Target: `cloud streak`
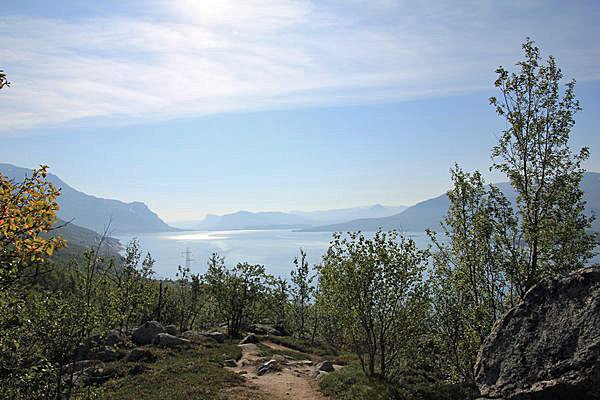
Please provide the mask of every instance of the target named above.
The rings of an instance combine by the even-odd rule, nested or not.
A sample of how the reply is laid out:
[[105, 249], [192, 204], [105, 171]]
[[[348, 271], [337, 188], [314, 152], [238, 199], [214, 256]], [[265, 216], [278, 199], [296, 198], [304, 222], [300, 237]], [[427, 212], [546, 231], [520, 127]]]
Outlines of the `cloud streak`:
[[[504, 10], [493, 8], [490, 2], [440, 3], [437, 7], [415, 6], [413, 2], [382, 1], [376, 8], [371, 2], [323, 2], [262, 0], [200, 2], [190, 1], [157, 2], [145, 16], [121, 15], [101, 18], [83, 16], [69, 21], [20, 15], [3, 18], [0, 22], [0, 36], [3, 40], [0, 56], [0, 67], [8, 72], [14, 86], [0, 96], [0, 135], [26, 135], [42, 127], [54, 127], [78, 121], [95, 121], [132, 123], [190, 117], [222, 112], [313, 106], [326, 106], [403, 100], [457, 93], [489, 87], [494, 67], [519, 59], [518, 45], [527, 34], [536, 38], [544, 50], [557, 55], [561, 66], [580, 79], [597, 79], [599, 52], [592, 40], [577, 40], [597, 36], [596, 24], [585, 24], [595, 16], [570, 9], [547, 11], [541, 3], [531, 9]], [[578, 32], [563, 33], [575, 20], [580, 22]]]

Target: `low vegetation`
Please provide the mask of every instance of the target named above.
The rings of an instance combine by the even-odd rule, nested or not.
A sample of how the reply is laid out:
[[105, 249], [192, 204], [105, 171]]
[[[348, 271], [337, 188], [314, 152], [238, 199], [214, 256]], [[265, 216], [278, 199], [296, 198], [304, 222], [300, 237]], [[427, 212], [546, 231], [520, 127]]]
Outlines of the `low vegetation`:
[[[516, 199], [507, 199], [492, 185], [486, 185], [479, 172], [466, 173], [457, 166], [450, 172], [453, 186], [448, 193], [451, 206], [439, 233], [429, 232], [434, 244], [431, 249], [418, 249], [413, 241], [397, 232], [378, 232], [372, 237], [359, 233], [335, 234], [321, 264], [311, 268], [302, 249], [293, 263], [291, 282], [267, 274], [264, 266], [240, 263], [230, 268], [218, 253], [211, 256], [206, 274], [200, 275], [180, 267], [175, 280], [159, 280], [154, 277], [152, 256], [143, 254], [136, 240], [128, 244], [122, 261], [103, 257], [100, 244], [69, 261], [48, 258], [67, 244], [62, 238], [51, 234], [56, 220], [58, 190], [46, 180], [47, 167], [43, 166], [22, 182], [11, 182], [0, 174], [0, 397], [13, 399], [62, 398], [161, 399], [220, 398], [223, 388], [240, 384], [244, 379], [222, 368], [224, 358], [239, 359], [240, 353], [233, 341], [250, 331], [267, 335], [270, 341], [292, 349], [284, 351], [258, 345], [264, 357], [279, 354], [296, 359], [327, 358], [344, 367], [321, 378], [321, 392], [336, 399], [468, 399], [478, 397], [473, 369], [477, 350], [501, 314], [521, 300], [525, 292], [541, 279], [585, 266], [592, 256], [597, 239], [589, 231], [592, 220], [583, 214], [584, 205], [579, 187], [589, 149], [573, 154], [567, 144], [579, 105], [574, 96], [574, 81], [562, 93], [558, 85], [562, 76], [552, 57], [544, 65], [532, 40], [524, 42], [525, 60], [518, 64], [519, 71], [510, 75], [504, 68], [497, 69], [500, 98], [489, 101], [507, 124], [492, 152], [494, 169], [506, 175], [518, 194]], [[73, 362], [90, 337], [116, 329], [123, 333], [151, 319], [174, 327], [181, 333], [188, 330], [221, 331], [229, 337], [225, 343], [195, 340], [177, 350], [155, 349], [157, 363], [110, 361], [102, 370], [107, 379], [79, 380]], [[0, 73], [0, 89], [8, 85], [4, 74]]]

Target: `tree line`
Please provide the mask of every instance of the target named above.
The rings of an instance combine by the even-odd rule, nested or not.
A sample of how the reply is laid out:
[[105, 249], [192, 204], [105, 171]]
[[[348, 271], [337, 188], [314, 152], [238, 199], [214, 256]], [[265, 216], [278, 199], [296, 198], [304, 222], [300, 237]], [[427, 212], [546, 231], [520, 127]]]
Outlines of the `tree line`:
[[518, 196], [510, 201], [496, 186], [486, 183], [479, 171], [465, 172], [456, 164], [451, 171], [452, 188], [448, 193], [450, 208], [438, 231], [428, 231], [433, 246], [419, 250], [414, 241], [393, 230], [368, 236], [359, 232], [335, 233], [319, 265], [310, 266], [303, 251], [293, 261], [290, 281], [268, 274], [263, 266], [243, 262], [228, 268], [225, 258], [212, 253], [205, 274], [196, 274], [180, 266], [175, 280], [155, 279], [151, 255], [143, 256], [137, 241], [130, 242], [121, 261], [101, 258], [98, 245], [68, 266], [53, 265], [47, 258], [66, 244], [61, 238], [44, 238], [43, 233], [54, 229], [59, 191], [46, 180], [47, 168], [43, 166], [21, 182], [11, 182], [0, 174], [0, 385], [11, 398], [67, 398], [90, 388], [77, 388], [67, 371], [72, 356], [88, 337], [114, 328], [124, 331], [149, 320], [176, 325], [181, 332], [192, 329], [223, 329], [230, 338], [238, 338], [254, 324], [269, 323], [282, 333], [314, 343], [319, 342], [355, 353], [366, 376], [384, 383], [398, 381], [415, 365], [426, 365], [436, 370], [441, 380], [474, 384], [474, 366], [478, 349], [502, 314], [521, 300], [532, 286], [546, 277], [585, 267], [593, 256], [597, 238], [590, 230], [593, 217], [586, 217], [580, 183], [585, 171], [581, 164], [590, 156], [588, 147], [574, 153], [568, 143], [580, 105], [575, 96], [575, 80], [561, 88], [562, 73], [551, 56], [545, 62], [532, 39], [523, 43], [524, 57], [512, 74], [501, 66], [496, 70], [498, 95], [489, 102], [506, 124], [491, 152], [491, 169], [505, 174]]

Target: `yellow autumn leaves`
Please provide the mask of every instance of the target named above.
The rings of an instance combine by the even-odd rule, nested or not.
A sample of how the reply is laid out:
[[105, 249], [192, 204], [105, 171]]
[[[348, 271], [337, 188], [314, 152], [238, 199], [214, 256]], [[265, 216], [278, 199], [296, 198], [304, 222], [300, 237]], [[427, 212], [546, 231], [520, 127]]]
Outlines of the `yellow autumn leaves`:
[[60, 190], [47, 181], [47, 166], [42, 165], [39, 169], [35, 169], [30, 177], [25, 177], [22, 182], [13, 182], [0, 173], [0, 281], [15, 275], [19, 269], [29, 262], [43, 261], [57, 249], [63, 247], [67, 244], [61, 237], [45, 238], [42, 234], [51, 231], [56, 221], [56, 213], [59, 207], [55, 199], [60, 195]]

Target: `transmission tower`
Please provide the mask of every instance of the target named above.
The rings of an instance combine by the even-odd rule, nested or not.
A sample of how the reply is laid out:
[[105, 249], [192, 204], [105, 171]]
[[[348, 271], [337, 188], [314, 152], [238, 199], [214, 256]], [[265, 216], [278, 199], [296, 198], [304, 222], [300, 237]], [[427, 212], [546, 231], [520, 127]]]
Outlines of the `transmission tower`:
[[195, 260], [191, 258], [191, 254], [192, 254], [189, 248], [186, 248], [186, 251], [182, 252], [182, 253], [185, 257], [185, 264], [186, 268], [190, 269], [191, 267], [191, 262]]

